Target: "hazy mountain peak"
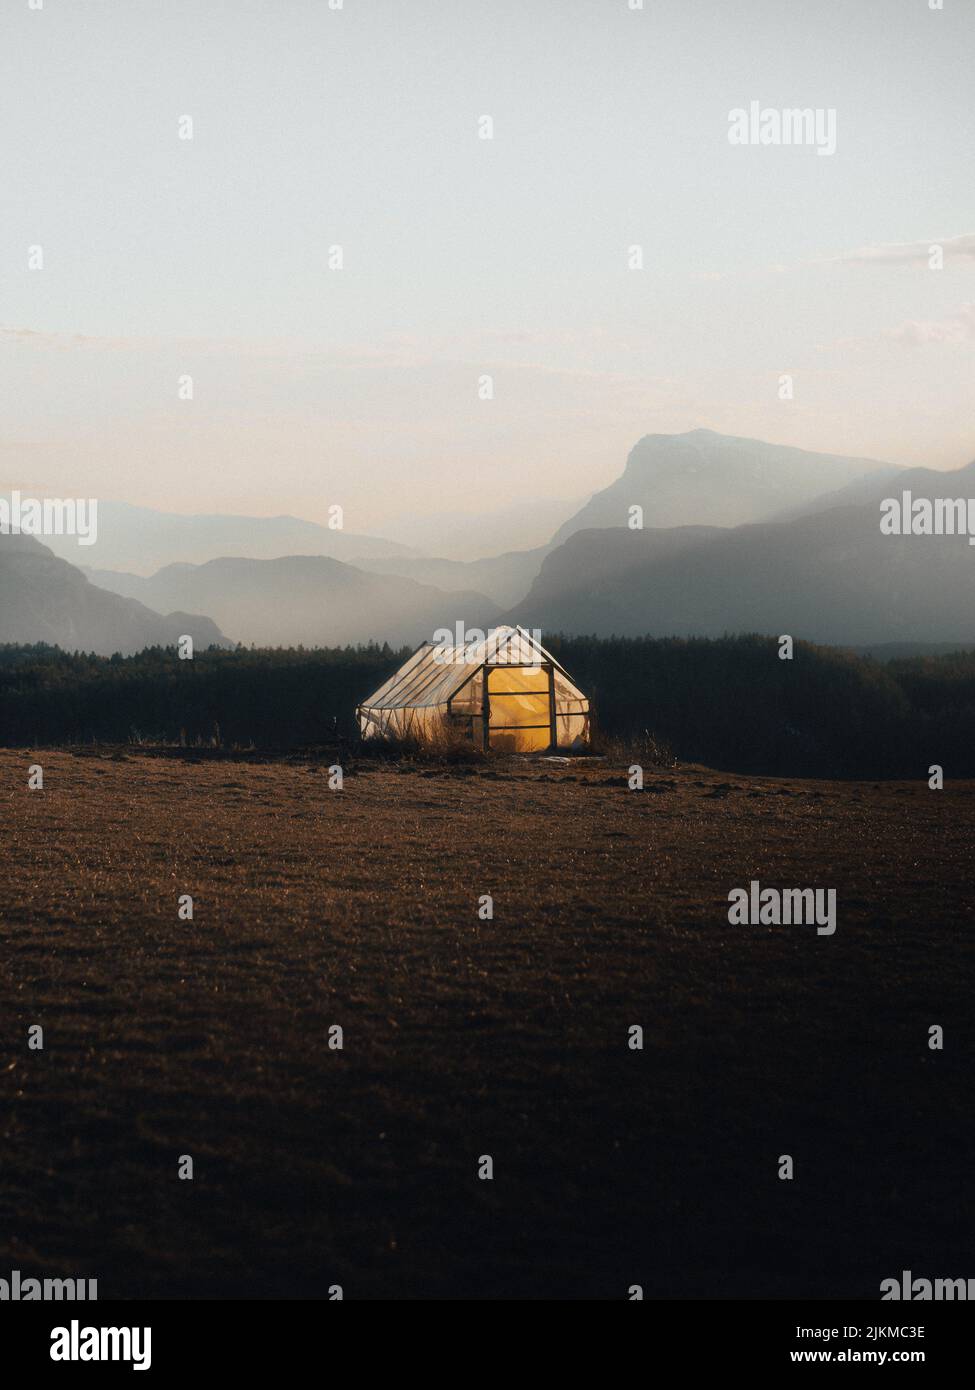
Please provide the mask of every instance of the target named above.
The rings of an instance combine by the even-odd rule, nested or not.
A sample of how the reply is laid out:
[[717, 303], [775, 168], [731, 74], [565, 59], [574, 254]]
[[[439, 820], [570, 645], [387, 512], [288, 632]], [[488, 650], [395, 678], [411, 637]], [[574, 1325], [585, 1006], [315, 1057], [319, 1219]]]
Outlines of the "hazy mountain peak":
[[873, 459], [816, 453], [785, 445], [727, 435], [703, 428], [679, 434], [649, 434], [642, 437], [629, 453], [623, 473], [615, 482], [594, 495], [583, 508], [555, 534], [555, 544], [581, 529], [628, 526], [633, 505], [642, 507], [644, 527], [670, 527], [690, 525], [733, 526], [764, 519], [869, 475], [894, 476], [899, 468]]
[[577, 531], [547, 555], [530, 593], [517, 607], [519, 622], [551, 632], [638, 635], [718, 636], [734, 632], [786, 633], [812, 641], [858, 646], [887, 642], [940, 640], [967, 645], [975, 640], [975, 559], [966, 534], [936, 536], [884, 535], [880, 528], [880, 501], [908, 489], [915, 497], [967, 498], [975, 481], [975, 465], [948, 472], [919, 468], [878, 475], [826, 494], [795, 513], [733, 527], [594, 528]]

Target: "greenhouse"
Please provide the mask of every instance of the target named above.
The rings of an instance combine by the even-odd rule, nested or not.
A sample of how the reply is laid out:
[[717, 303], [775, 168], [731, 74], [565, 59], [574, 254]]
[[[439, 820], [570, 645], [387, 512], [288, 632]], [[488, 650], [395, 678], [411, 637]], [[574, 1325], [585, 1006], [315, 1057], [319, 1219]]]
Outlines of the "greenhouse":
[[475, 641], [453, 644], [426, 642], [374, 694], [356, 709], [362, 737], [414, 738], [431, 743], [460, 735], [480, 748], [520, 752], [578, 748], [588, 743], [590, 730], [589, 703], [557, 660], [525, 628], [505, 626], [493, 630]]

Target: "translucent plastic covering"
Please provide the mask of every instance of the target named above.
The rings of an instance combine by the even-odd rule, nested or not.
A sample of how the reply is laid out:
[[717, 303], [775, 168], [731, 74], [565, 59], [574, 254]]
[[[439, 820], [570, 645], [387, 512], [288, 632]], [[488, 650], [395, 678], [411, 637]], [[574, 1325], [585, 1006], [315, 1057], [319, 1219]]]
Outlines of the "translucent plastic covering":
[[446, 735], [470, 738], [475, 744], [512, 751], [535, 751], [589, 742], [589, 703], [559, 664], [531, 634], [518, 626], [493, 629], [484, 640], [463, 645], [425, 644], [357, 710], [362, 736], [414, 737], [430, 742]]

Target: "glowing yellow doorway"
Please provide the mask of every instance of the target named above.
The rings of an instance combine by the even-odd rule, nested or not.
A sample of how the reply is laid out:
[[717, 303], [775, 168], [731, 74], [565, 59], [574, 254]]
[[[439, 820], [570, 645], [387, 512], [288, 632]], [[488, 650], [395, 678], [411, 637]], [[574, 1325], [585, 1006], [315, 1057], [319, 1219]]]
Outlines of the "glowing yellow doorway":
[[549, 675], [546, 670], [536, 667], [499, 666], [495, 668], [485, 668], [490, 715], [489, 722], [489, 743], [495, 750], [520, 752], [543, 751], [552, 744], [550, 705]]

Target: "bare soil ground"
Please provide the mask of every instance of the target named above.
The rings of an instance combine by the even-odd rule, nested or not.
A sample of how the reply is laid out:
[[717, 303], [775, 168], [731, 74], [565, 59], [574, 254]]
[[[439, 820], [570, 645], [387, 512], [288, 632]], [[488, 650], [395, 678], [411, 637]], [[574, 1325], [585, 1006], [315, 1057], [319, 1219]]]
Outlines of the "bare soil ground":
[[[651, 1297], [865, 1297], [905, 1267], [928, 1277], [972, 1277], [973, 858], [975, 783], [854, 784], [756, 779], [692, 768], [648, 773], [644, 792], [629, 792], [622, 766], [514, 761], [470, 768], [360, 767], [334, 792], [321, 763], [80, 752], [0, 752], [0, 1272], [96, 1276], [101, 1297], [321, 1297], [338, 1282], [348, 1298], [622, 1298], [635, 1282]], [[764, 886], [837, 888], [838, 931], [820, 938], [813, 926], [730, 927], [727, 892], [754, 879]], [[28, 764], [44, 766], [44, 790], [27, 791]], [[193, 894], [194, 921], [177, 920], [177, 898]], [[27, 1050], [29, 1025], [44, 1026], [44, 1051]], [[478, 1156], [493, 1156], [494, 1181], [477, 1180]], [[795, 1180], [778, 1180], [781, 1154], [794, 1156]], [[480, 895], [494, 896], [494, 920], [478, 920]], [[194, 1180], [177, 1178], [181, 1154], [194, 1157]], [[627, 1048], [631, 1024], [645, 1030], [643, 1051]], [[944, 1051], [927, 1047], [932, 1024], [944, 1027]], [[328, 1049], [330, 1025], [344, 1029], [344, 1050]]]

